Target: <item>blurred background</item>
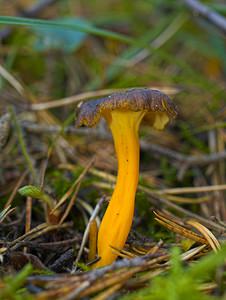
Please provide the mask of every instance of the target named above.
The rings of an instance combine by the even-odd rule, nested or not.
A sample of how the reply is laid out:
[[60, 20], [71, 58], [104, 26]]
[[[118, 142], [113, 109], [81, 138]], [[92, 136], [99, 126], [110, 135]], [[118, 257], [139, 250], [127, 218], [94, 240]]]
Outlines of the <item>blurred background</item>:
[[[25, 217], [30, 202], [17, 193], [19, 187], [30, 184], [40, 187], [58, 203], [76, 180], [80, 178], [75, 203], [70, 201], [62, 203], [60, 214], [64, 215], [66, 221], [73, 221], [74, 226], [63, 235], [71, 239], [75, 227], [80, 242], [91, 211], [102, 196], [110, 197], [117, 172], [117, 163], [110, 133], [104, 121], [95, 128], [76, 129], [74, 124], [78, 104], [82, 101], [110, 94], [114, 91], [132, 87], [148, 87], [161, 90], [171, 97], [178, 107], [179, 115], [163, 133], [155, 131], [144, 124], [141, 129], [141, 160], [140, 187], [137, 194], [137, 202], [133, 229], [136, 239], [143, 235], [157, 241], [162, 238], [174, 243], [178, 240], [173, 233], [164, 229], [154, 220], [153, 209], [166, 209], [182, 218], [190, 217], [189, 212], [198, 217], [221, 238], [226, 218], [225, 200], [226, 118], [226, 38], [226, 1], [207, 1], [141, 0], [137, 1], [123, 0], [94, 1], [52, 0], [0, 0], [0, 128], [2, 136], [0, 143], [0, 208], [17, 207], [11, 214], [11, 220], [21, 225], [1, 228], [1, 235], [10, 240], [17, 238], [26, 231], [47, 219], [40, 201], [33, 200], [32, 216], [29, 222]], [[47, 258], [44, 250], [38, 252], [30, 247], [31, 252], [36, 255], [49, 266], [61, 253], [62, 249]], [[151, 199], [152, 192], [164, 196], [165, 202]], [[209, 9], [205, 14], [200, 8], [200, 3]], [[100, 212], [100, 218], [107, 206], [104, 202]], [[54, 241], [62, 239], [62, 234], [54, 236]], [[53, 237], [42, 237], [46, 241], [52, 241]], [[85, 176], [80, 177], [85, 167]], [[79, 249], [79, 242], [74, 249]]]

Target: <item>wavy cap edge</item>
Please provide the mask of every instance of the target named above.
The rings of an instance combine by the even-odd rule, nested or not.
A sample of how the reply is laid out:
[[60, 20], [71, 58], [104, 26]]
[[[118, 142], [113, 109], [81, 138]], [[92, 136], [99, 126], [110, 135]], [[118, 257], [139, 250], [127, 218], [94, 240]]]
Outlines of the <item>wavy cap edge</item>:
[[166, 112], [170, 119], [176, 118], [178, 111], [177, 107], [171, 99], [167, 95], [160, 91], [146, 88], [133, 88], [121, 92], [117, 92], [105, 97], [87, 101], [82, 104], [79, 109], [76, 122], [77, 127], [85, 126], [92, 127], [96, 125], [105, 112], [119, 109], [122, 110], [138, 111], [145, 110], [148, 112]]

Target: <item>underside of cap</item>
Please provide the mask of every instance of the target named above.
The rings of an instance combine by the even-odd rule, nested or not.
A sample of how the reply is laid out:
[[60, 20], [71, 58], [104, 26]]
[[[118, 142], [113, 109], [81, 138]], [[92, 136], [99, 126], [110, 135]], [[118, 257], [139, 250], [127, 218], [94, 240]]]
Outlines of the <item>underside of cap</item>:
[[176, 117], [177, 113], [177, 109], [175, 105], [167, 95], [159, 91], [146, 88], [136, 88], [114, 93], [106, 97], [88, 101], [82, 104], [79, 110], [76, 122], [76, 126], [86, 126], [90, 127], [95, 126], [101, 117], [105, 114], [115, 110], [128, 111], [144, 111], [153, 113], [157, 112], [161, 113], [165, 113], [169, 119]]

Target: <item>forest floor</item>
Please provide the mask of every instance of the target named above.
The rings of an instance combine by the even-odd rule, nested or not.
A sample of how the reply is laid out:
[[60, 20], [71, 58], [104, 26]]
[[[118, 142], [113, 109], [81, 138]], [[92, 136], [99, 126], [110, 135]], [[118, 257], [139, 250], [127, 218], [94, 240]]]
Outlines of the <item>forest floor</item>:
[[[208, 9], [206, 16], [199, 10], [198, 1], [129, 1], [74, 1], [70, 0], [48, 1], [4, 1], [0, 2], [0, 41], [0, 229], [0, 300], [7, 300], [138, 299], [169, 300], [202, 300], [225, 299], [226, 275], [225, 265], [226, 249], [226, 191], [226, 106], [225, 91], [226, 57], [225, 30], [226, 6], [220, 1], [207, 1]], [[145, 87], [162, 91], [169, 96], [178, 107], [178, 115], [164, 131], [156, 131], [145, 122], [140, 129], [140, 173], [132, 228], [124, 249], [112, 249], [118, 256], [117, 262], [102, 268], [96, 269], [91, 266], [95, 258], [95, 236], [113, 191], [117, 175], [117, 161], [112, 138], [106, 122], [102, 120], [95, 128], [75, 128], [75, 122], [79, 107], [83, 101], [101, 97], [133, 87]]]

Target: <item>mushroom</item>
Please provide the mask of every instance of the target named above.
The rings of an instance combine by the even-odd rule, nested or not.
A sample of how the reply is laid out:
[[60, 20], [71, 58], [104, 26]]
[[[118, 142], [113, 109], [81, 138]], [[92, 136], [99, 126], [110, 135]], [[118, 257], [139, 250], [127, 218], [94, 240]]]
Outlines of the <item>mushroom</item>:
[[118, 256], [113, 252], [111, 247], [119, 249], [123, 248], [127, 239], [132, 223], [134, 212], [135, 196], [138, 182], [139, 170], [139, 141], [138, 132], [140, 123], [144, 116], [148, 118], [148, 121], [154, 129], [162, 130], [171, 118], [175, 118], [177, 114], [177, 110], [175, 106], [168, 96], [157, 90], [153, 90], [145, 88], [135, 88], [120, 92], [114, 93], [107, 97], [88, 101], [82, 104], [79, 111], [76, 123], [77, 126], [86, 126], [91, 127], [97, 124], [102, 116], [105, 118], [112, 133], [118, 161], [118, 172], [116, 185], [110, 201], [101, 223], [98, 234], [97, 248], [100, 259], [95, 265], [95, 267], [100, 267], [113, 263]]

